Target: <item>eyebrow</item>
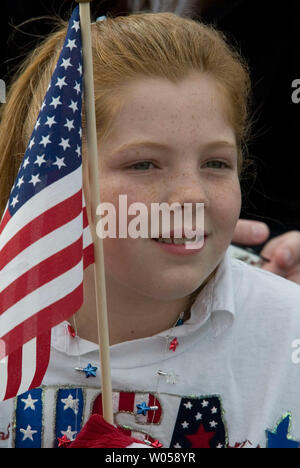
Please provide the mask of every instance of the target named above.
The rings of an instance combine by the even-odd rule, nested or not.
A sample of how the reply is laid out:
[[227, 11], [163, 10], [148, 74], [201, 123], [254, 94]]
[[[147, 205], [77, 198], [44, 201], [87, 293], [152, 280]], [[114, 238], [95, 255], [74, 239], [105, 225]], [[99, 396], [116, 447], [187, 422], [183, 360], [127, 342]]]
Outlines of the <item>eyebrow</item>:
[[[133, 141], [135, 142], [128, 143], [123, 145], [112, 153], [112, 156], [118, 153], [134, 149], [141, 148], [148, 148], [156, 150], [161, 150], [165, 152], [172, 152], [172, 147], [165, 144], [152, 141]], [[216, 141], [213, 141], [204, 146], [207, 149], [217, 149], [220, 147], [227, 147], [230, 149], [238, 149], [235, 143], [229, 142], [225, 140], [220, 140]]]

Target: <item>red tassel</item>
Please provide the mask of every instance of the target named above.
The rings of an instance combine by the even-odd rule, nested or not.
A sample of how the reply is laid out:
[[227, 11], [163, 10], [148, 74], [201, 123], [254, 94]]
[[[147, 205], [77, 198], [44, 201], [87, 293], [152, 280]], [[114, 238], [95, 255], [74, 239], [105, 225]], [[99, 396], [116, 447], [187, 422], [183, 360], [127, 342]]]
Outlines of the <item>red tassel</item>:
[[84, 426], [76, 438], [67, 448], [124, 448], [135, 442], [136, 443], [143, 444], [142, 440], [138, 440], [124, 434], [116, 427], [106, 422], [102, 416], [98, 414], [93, 414]]

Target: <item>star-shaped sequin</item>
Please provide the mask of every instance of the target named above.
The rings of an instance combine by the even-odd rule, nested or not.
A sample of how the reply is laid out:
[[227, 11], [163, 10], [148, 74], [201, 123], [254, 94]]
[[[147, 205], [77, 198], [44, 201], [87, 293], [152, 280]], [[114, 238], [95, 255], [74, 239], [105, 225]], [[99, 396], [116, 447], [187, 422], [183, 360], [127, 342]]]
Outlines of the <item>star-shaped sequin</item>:
[[150, 408], [145, 402], [141, 402], [143, 403], [136, 405], [137, 407], [137, 414], [144, 414], [142, 415], [146, 416], [148, 410], [149, 412]]
[[86, 367], [82, 369], [85, 373], [87, 378], [91, 377], [89, 376], [96, 377], [96, 375], [97, 367], [93, 366], [89, 363]]
[[155, 448], [159, 448], [163, 447], [163, 444], [160, 443], [159, 440], [155, 440], [155, 441], [151, 443], [151, 446]]
[[179, 343], [178, 342], [177, 338], [176, 337], [170, 342], [169, 349], [170, 351], [171, 349], [174, 353]]
[[68, 444], [69, 446], [71, 442], [66, 435], [64, 435], [56, 440], [58, 440], [58, 447], [60, 448], [64, 448], [68, 447]]

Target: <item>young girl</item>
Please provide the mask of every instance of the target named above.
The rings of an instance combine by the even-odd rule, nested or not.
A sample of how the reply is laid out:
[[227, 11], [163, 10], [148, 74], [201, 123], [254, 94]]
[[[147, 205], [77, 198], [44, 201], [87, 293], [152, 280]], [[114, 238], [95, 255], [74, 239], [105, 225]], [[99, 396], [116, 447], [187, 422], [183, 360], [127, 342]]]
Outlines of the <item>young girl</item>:
[[[168, 13], [131, 15], [98, 22], [93, 25], [93, 44], [96, 112], [99, 141], [99, 173], [102, 202], [111, 202], [117, 207], [119, 194], [127, 194], [128, 203], [142, 202], [150, 209], [151, 203], [205, 203], [205, 239], [202, 249], [187, 252], [185, 247], [147, 238], [104, 238], [104, 249], [111, 350], [111, 363], [115, 422], [125, 433], [158, 446], [177, 448], [221, 448], [238, 446], [265, 447], [298, 447], [300, 443], [299, 353], [300, 323], [300, 287], [274, 275], [232, 259], [227, 251], [241, 208], [240, 178], [242, 173], [248, 124], [249, 77], [243, 61], [215, 30], [197, 22]], [[42, 386], [0, 404], [0, 428], [3, 446], [22, 447], [56, 447], [64, 438], [73, 441], [91, 414], [102, 412], [93, 271], [91, 265], [85, 272], [85, 298], [83, 306], [76, 315], [53, 329], [51, 360]], [[45, 41], [30, 57], [12, 87], [2, 117], [0, 132], [1, 156], [1, 201], [3, 210], [37, 116], [66, 32], [65, 26]], [[89, 207], [88, 176], [85, 157], [85, 196]]]

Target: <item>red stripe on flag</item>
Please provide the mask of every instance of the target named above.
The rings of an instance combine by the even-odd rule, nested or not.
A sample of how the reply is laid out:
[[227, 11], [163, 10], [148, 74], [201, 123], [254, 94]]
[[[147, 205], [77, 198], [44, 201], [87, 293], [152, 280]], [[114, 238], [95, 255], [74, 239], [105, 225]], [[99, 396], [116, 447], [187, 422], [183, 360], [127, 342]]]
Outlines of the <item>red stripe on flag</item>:
[[0, 315], [23, 298], [48, 282], [58, 277], [78, 264], [82, 257], [82, 236], [77, 241], [38, 264], [18, 278], [0, 293]]
[[4, 400], [14, 397], [18, 392], [21, 383], [22, 375], [22, 346], [21, 346], [9, 355], [7, 367], [7, 386], [5, 395]]
[[83, 282], [77, 288], [67, 295], [25, 320], [8, 333], [1, 338], [5, 343], [5, 354], [0, 354], [0, 360], [13, 351], [22, 344], [41, 334], [45, 333], [46, 331], [72, 316], [82, 306], [83, 300]]
[[83, 207], [83, 228], [86, 228], [87, 227], [89, 223], [88, 220], [87, 211], [86, 207]]
[[51, 329], [49, 331], [43, 334], [38, 336], [36, 342], [36, 348], [37, 352], [36, 357], [36, 371], [33, 379], [29, 388], [30, 389], [35, 388], [41, 385], [44, 376], [47, 370], [50, 358], [51, 342]]
[[2, 220], [0, 226], [0, 234], [1, 234], [8, 222], [11, 218], [10, 213], [8, 208], [7, 208], [2, 218]]
[[91, 244], [85, 248], [83, 252], [83, 268], [86, 269], [87, 267], [95, 262], [94, 253], [94, 246], [95, 245]]
[[77, 193], [51, 208], [32, 220], [19, 231], [6, 243], [1, 252], [0, 261], [0, 270], [21, 252], [44, 236], [67, 223], [78, 216], [82, 210], [82, 190], [79, 190]]

